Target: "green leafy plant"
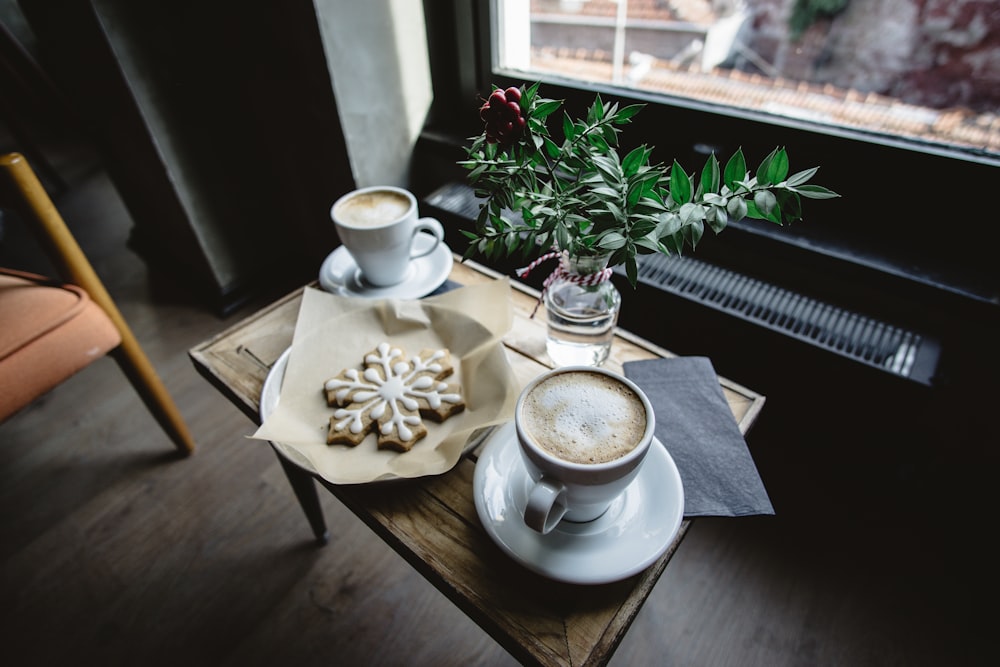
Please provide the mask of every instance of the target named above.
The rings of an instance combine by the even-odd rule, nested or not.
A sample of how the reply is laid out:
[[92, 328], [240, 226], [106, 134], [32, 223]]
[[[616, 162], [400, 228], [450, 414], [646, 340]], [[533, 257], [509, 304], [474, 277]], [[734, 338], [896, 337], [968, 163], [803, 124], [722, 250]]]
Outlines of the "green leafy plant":
[[[561, 125], [563, 140], [558, 144], [549, 131], [547, 121], [563, 102], [540, 97], [538, 82], [527, 87], [495, 89], [480, 110], [485, 132], [469, 141], [468, 158], [459, 163], [471, 171], [467, 177], [483, 202], [473, 231], [463, 231], [470, 242], [465, 258], [480, 253], [491, 259], [520, 252], [524, 259], [553, 247], [575, 256], [610, 255], [608, 266], [623, 265], [633, 288], [637, 281], [637, 255], [655, 253], [680, 254], [686, 244], [694, 250], [707, 226], [719, 234], [730, 221], [750, 217], [783, 224], [801, 220], [801, 198], [827, 199], [840, 196], [825, 187], [808, 184], [819, 168], [812, 168], [789, 175], [789, 158], [784, 148], [775, 148], [753, 172], [749, 171], [741, 148], [722, 166], [713, 153], [698, 174], [688, 173], [675, 159], [670, 167], [651, 163], [653, 148], [643, 145], [620, 157], [618, 135], [644, 105], [606, 104], [598, 94], [584, 117], [576, 120], [564, 113]], [[520, 220], [509, 215], [510, 211], [520, 212]]]

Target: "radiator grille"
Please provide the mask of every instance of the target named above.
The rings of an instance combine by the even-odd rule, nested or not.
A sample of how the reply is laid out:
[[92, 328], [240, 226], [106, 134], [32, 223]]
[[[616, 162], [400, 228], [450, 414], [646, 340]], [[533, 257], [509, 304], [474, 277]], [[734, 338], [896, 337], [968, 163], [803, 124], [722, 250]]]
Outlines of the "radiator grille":
[[640, 282], [702, 303], [744, 319], [903, 377], [926, 381], [930, 379], [917, 371], [917, 360], [922, 355], [937, 356], [938, 346], [936, 342], [916, 332], [808, 297], [803, 295], [690, 257], [649, 255], [640, 257], [638, 277]]

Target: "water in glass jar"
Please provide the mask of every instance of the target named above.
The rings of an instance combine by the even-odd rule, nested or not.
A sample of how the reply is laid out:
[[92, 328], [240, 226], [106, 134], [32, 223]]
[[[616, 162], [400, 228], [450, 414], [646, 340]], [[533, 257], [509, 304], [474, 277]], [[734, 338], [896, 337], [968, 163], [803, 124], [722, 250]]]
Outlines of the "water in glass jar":
[[545, 300], [548, 322], [547, 351], [551, 359], [559, 366], [578, 365], [599, 366], [606, 360], [609, 354], [620, 305], [620, 296], [612, 284], [608, 282], [601, 286], [584, 288], [573, 284], [558, 285], [554, 283], [547, 292]]

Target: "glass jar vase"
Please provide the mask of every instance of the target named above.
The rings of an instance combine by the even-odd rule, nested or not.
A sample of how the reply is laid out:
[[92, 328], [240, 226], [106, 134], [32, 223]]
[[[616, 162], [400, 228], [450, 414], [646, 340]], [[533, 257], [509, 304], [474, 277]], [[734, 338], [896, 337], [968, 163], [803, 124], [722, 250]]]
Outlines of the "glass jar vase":
[[579, 365], [599, 366], [608, 358], [621, 304], [621, 295], [611, 280], [611, 270], [606, 267], [610, 255], [590, 256], [568, 256], [564, 254], [560, 260], [561, 264], [552, 281], [544, 291], [543, 299], [547, 314], [547, 339], [546, 348], [549, 356], [557, 366]]

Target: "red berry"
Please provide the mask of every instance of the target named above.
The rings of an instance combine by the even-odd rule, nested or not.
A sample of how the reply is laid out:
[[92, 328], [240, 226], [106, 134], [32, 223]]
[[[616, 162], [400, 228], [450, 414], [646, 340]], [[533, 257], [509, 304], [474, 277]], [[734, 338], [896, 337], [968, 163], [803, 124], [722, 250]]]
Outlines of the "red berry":
[[480, 109], [480, 118], [484, 121], [486, 140], [490, 143], [498, 143], [504, 147], [512, 145], [522, 133], [527, 123], [519, 103], [522, 96], [520, 90], [514, 86], [505, 90], [495, 89]]

